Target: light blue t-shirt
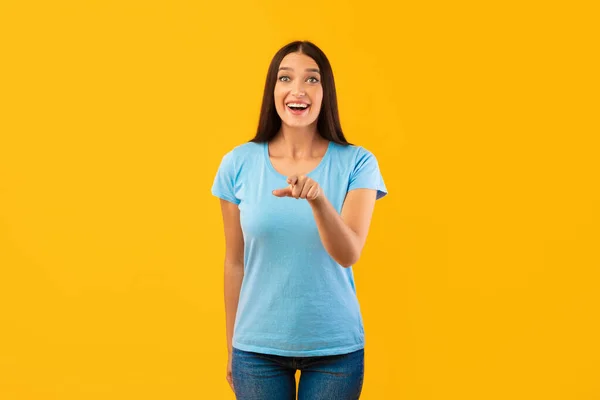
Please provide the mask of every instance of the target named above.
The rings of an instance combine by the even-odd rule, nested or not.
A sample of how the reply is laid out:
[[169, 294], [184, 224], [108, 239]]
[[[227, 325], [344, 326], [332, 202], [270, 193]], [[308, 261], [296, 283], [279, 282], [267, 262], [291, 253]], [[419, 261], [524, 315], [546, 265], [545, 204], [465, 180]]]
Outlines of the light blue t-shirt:
[[[286, 177], [275, 170], [269, 158], [267, 143], [248, 142], [234, 148], [223, 157], [212, 187], [212, 194], [238, 205], [244, 240], [244, 274], [235, 321], [232, 346], [240, 350], [294, 357], [344, 354], [364, 348], [365, 342], [363, 323], [354, 282], [352, 267], [343, 268], [326, 251], [321, 241], [311, 207], [306, 200], [274, 196], [271, 191], [287, 187]], [[306, 175], [318, 182], [330, 203], [340, 214], [348, 190], [360, 188], [376, 189], [378, 199], [386, 195], [387, 191], [375, 156], [363, 147], [350, 145], [346, 146], [330, 142], [325, 154], [318, 166]]]

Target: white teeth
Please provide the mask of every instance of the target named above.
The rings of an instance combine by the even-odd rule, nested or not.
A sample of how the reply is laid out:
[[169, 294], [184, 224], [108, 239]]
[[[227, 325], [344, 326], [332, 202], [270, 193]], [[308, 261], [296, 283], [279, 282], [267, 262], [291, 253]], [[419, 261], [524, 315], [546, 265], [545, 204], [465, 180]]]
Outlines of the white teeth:
[[299, 107], [306, 108], [309, 106], [307, 104], [297, 103], [288, 103], [287, 106], [295, 107]]

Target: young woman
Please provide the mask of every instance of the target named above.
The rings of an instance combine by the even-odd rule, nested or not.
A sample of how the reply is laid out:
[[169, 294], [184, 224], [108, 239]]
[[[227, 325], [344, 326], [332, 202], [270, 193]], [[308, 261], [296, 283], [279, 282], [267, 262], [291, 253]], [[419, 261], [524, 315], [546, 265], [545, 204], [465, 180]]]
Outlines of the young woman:
[[295, 41], [281, 48], [272, 59], [267, 75], [257, 135], [251, 140], [234, 148], [223, 157], [212, 187], [212, 194], [220, 198], [226, 240], [225, 281], [226, 328], [228, 350], [227, 379], [238, 399], [296, 399], [296, 371], [301, 370], [298, 391], [299, 399], [358, 400], [363, 386], [365, 341], [361, 314], [354, 283], [352, 265], [358, 261], [367, 237], [375, 201], [388, 193], [374, 155], [362, 147], [349, 144], [341, 131], [332, 68], [324, 53], [310, 41]]

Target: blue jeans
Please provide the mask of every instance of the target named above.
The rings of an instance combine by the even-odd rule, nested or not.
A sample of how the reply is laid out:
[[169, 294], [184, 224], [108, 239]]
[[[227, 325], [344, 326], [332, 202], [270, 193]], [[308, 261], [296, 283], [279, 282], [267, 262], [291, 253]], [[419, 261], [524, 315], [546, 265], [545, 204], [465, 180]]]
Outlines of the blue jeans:
[[296, 400], [296, 383], [295, 374], [298, 368], [301, 372], [298, 388], [298, 400], [352, 400], [359, 399], [363, 384], [364, 374], [364, 349], [345, 354], [329, 356], [297, 357], [290, 357], [243, 351], [232, 347], [232, 379], [237, 400]]

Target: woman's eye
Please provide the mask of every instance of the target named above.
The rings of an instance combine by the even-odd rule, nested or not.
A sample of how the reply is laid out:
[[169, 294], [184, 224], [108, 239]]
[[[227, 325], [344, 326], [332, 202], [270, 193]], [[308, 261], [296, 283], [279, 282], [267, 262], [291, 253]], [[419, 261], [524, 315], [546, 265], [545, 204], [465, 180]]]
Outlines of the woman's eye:
[[[286, 82], [290, 80], [290, 77], [288, 76], [280, 76], [278, 79], [279, 81]], [[306, 79], [308, 80], [312, 80], [311, 83], [317, 83], [320, 81], [316, 78], [314, 77], [310, 77]]]

